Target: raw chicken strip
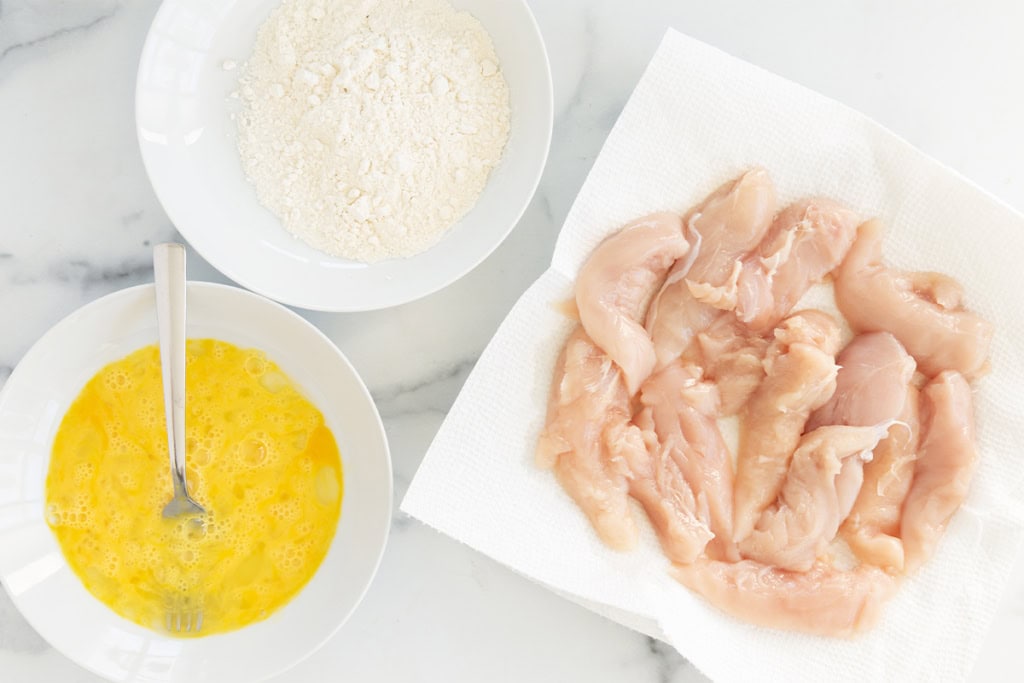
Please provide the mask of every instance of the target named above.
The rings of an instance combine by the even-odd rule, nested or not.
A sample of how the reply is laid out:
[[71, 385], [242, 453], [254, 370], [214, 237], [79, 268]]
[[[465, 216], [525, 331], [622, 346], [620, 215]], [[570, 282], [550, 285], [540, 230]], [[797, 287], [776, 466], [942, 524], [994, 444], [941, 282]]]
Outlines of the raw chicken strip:
[[956, 370], [969, 379], [974, 379], [988, 371], [987, 357], [993, 329], [990, 323], [963, 308], [960, 287], [951, 278], [933, 273], [903, 272], [887, 268], [882, 263], [882, 224], [872, 219], [861, 226], [855, 243], [838, 273], [835, 285], [836, 303], [855, 331], [890, 331], [917, 361], [918, 369], [930, 377], [946, 369]]
[[568, 340], [556, 367], [549, 403], [546, 426], [539, 439], [536, 457], [539, 467], [553, 468], [562, 486], [584, 512], [603, 541], [612, 548], [623, 550], [635, 545], [638, 532], [628, 500], [627, 464], [614, 457], [607, 445], [607, 431], [621, 428], [629, 419], [628, 396], [619, 370], [602, 350], [596, 347], [582, 327], [577, 327]]
[[[654, 528], [666, 556], [674, 562], [689, 563], [701, 554], [714, 535], [703, 520], [698, 518], [696, 501], [693, 492], [677, 465], [678, 459], [694, 457], [692, 453], [672, 453], [676, 449], [686, 449], [686, 445], [677, 439], [660, 445], [655, 434], [650, 410], [645, 409], [635, 418], [636, 425], [624, 426], [612, 449], [625, 459], [632, 474], [629, 484], [631, 494], [643, 507]], [[707, 519], [706, 509], [700, 516]]]
[[739, 319], [755, 331], [769, 330], [784, 318], [811, 286], [821, 281], [842, 262], [854, 239], [858, 220], [853, 212], [830, 200], [815, 198], [794, 203], [780, 213], [756, 252], [747, 257], [734, 283], [727, 287], [728, 291], [717, 295], [720, 308], [729, 309], [728, 302], [733, 303]]
[[805, 435], [793, 455], [791, 465], [777, 502], [765, 511], [754, 530], [739, 546], [744, 557], [792, 571], [808, 571], [823, 554], [839, 528], [843, 506], [848, 510], [853, 498], [849, 490], [842, 490], [840, 472], [849, 460], [868, 460], [878, 442], [885, 436], [890, 424], [864, 427], [825, 426]]
[[682, 219], [675, 214], [659, 213], [636, 220], [608, 238], [598, 246], [580, 270], [576, 285], [576, 301], [581, 322], [590, 337], [622, 370], [629, 393], [633, 394], [654, 368], [656, 358], [652, 342], [641, 323], [651, 300], [673, 263], [690, 250], [682, 232]]
[[837, 372], [834, 355], [840, 344], [839, 324], [830, 316], [820, 311], [802, 311], [785, 320], [777, 330], [767, 352], [765, 378], [741, 412], [741, 435], [737, 461], [735, 489], [734, 540], [747, 538], [764, 510], [775, 500], [783, 486], [791, 457], [799, 442], [810, 412], [826, 402], [834, 391]]
[[676, 579], [723, 611], [737, 618], [761, 626], [835, 637], [848, 637], [871, 628], [880, 617], [882, 604], [891, 596], [896, 584], [894, 579], [876, 567], [863, 565], [852, 571], [841, 571], [824, 562], [817, 563], [806, 572], [798, 573], [785, 571], [748, 560], [734, 563], [705, 561], [686, 566], [674, 565], [671, 571]]
[[918, 438], [917, 391], [911, 384], [916, 364], [892, 335], [884, 331], [857, 336], [836, 358], [840, 366], [836, 390], [831, 399], [811, 416], [806, 429], [811, 430], [823, 425], [866, 426], [894, 421], [886, 438], [875, 448], [872, 460], [863, 466], [863, 486], [854, 487], [855, 500], [841, 529], [842, 536], [860, 560], [888, 569], [901, 570], [903, 565], [903, 548], [898, 536], [901, 507], [910, 487]]
[[770, 226], [776, 203], [775, 188], [767, 171], [762, 168], [753, 168], [736, 179], [721, 186], [687, 218], [687, 237], [699, 242], [699, 250], [685, 278], [696, 283], [721, 284], [728, 279], [736, 262], [758, 244]]
[[709, 549], [723, 557], [736, 557], [732, 545], [732, 502], [733, 476], [730, 455], [712, 415], [716, 402], [713, 385], [700, 382], [700, 368], [682, 366], [676, 362], [653, 375], [644, 385], [640, 396], [642, 404], [649, 413], [658, 443], [669, 449], [681, 472], [696, 496], [698, 511], [707, 509], [708, 525], [716, 538]]
[[949, 520], [966, 497], [977, 463], [977, 457], [971, 389], [964, 377], [956, 371], [944, 371], [922, 389], [921, 421], [923, 429], [919, 455], [914, 467], [913, 482], [904, 504], [900, 530], [905, 550], [905, 567], [908, 572], [915, 570], [932, 555]]
[[837, 378], [837, 388], [830, 400], [813, 413], [807, 424], [807, 431], [826, 425], [867, 426], [896, 419], [903, 409], [909, 385], [917, 365], [894, 336], [884, 331], [856, 336], [835, 359], [840, 368]]
[[864, 465], [864, 481], [852, 510], [841, 528], [840, 533], [856, 556], [863, 562], [872, 564], [891, 571], [902, 571], [904, 567], [904, 547], [899, 535], [901, 510], [913, 480], [914, 463], [917, 456], [919, 439], [918, 390], [911, 385], [907, 390], [903, 411], [897, 417], [898, 422], [890, 427], [888, 436], [874, 449], [872, 461]]
[[691, 342], [694, 335], [709, 326], [719, 314], [712, 306], [698, 302], [690, 293], [687, 281], [701, 285], [720, 286], [726, 283], [741, 258], [758, 245], [771, 223], [776, 203], [774, 185], [765, 169], [755, 168], [719, 188], [687, 215], [686, 234], [695, 251], [690, 259], [681, 260], [673, 267], [647, 314], [646, 327], [652, 339], [657, 356], [657, 367], [661, 368], [676, 360]]
[[703, 332], [699, 333], [682, 356], [683, 363], [698, 365], [703, 368], [705, 379], [714, 382], [717, 387], [720, 399], [719, 416], [731, 416], [738, 412], [761, 383], [765, 376], [764, 361], [769, 342], [759, 335], [752, 333], [730, 312], [724, 312]]

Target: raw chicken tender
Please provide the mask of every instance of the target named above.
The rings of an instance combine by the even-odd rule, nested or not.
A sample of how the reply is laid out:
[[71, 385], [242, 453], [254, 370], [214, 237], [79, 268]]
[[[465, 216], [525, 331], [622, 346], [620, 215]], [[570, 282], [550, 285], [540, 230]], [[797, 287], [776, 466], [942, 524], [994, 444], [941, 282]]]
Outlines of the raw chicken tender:
[[651, 337], [657, 356], [657, 367], [661, 368], [677, 359], [691, 342], [694, 335], [709, 326], [720, 313], [712, 306], [698, 301], [690, 293], [690, 286], [721, 286], [727, 281], [743, 256], [758, 245], [770, 225], [775, 208], [775, 188], [765, 169], [755, 168], [719, 188], [690, 213], [685, 220], [687, 237], [695, 250], [690, 258], [679, 261], [672, 269], [647, 314], [646, 327]]
[[820, 282], [841, 263], [854, 240], [858, 219], [853, 212], [830, 200], [817, 198], [795, 202], [780, 213], [756, 251], [745, 259], [734, 283], [729, 284], [730, 293], [719, 296], [721, 302], [731, 302], [732, 306], [715, 304], [722, 308], [735, 308], [738, 319], [756, 331], [769, 330], [787, 315], [812, 285]]
[[610, 547], [622, 550], [634, 547], [638, 532], [628, 500], [627, 464], [614, 457], [608, 448], [606, 435], [609, 429], [621, 429], [629, 420], [628, 396], [619, 370], [602, 350], [597, 348], [582, 327], [577, 327], [570, 337], [557, 364], [549, 402], [547, 423], [539, 439], [536, 457], [539, 466], [553, 469], [561, 485], [585, 513], [601, 539]]
[[878, 621], [882, 605], [891, 595], [896, 585], [894, 579], [876, 567], [863, 565], [851, 571], [841, 571], [824, 562], [815, 563], [807, 572], [790, 572], [749, 560], [732, 563], [706, 560], [689, 565], [674, 565], [671, 571], [676, 579], [726, 613], [753, 624], [767, 627], [804, 632], [820, 636], [848, 637], [868, 629]]
[[738, 542], [749, 535], [762, 512], [780, 493], [794, 450], [798, 444], [810, 412], [823, 404], [833, 394], [838, 369], [833, 359], [840, 342], [839, 325], [830, 315], [817, 311], [803, 311], [788, 318], [779, 328], [767, 351], [766, 376], [741, 413], [741, 435], [738, 455], [734, 500], [735, 510], [734, 537]]
[[919, 454], [914, 466], [913, 482], [905, 501], [900, 529], [905, 551], [905, 567], [908, 572], [915, 570], [932, 555], [949, 520], [965, 499], [977, 464], [978, 455], [976, 447], [971, 389], [964, 377], [956, 371], [944, 371], [929, 382], [921, 392], [921, 422], [923, 429]]
[[581, 323], [594, 342], [621, 368], [629, 393], [633, 394], [654, 368], [656, 359], [653, 343], [641, 323], [651, 300], [672, 264], [689, 250], [689, 245], [683, 236], [681, 218], [675, 214], [659, 213], [632, 222], [600, 244], [580, 270], [576, 285], [576, 302]]
[[740, 551], [746, 557], [792, 571], [808, 571], [824, 553], [830, 541], [834, 538], [842, 520], [843, 508], [848, 512], [856, 492], [840, 484], [851, 477], [855, 483], [860, 475], [840, 474], [844, 468], [856, 468], [871, 456], [871, 452], [888, 431], [889, 424], [867, 427], [825, 426], [804, 436], [794, 454], [777, 502], [762, 514], [755, 529], [740, 545]]
[[686, 277], [690, 282], [717, 284], [725, 281], [733, 269], [733, 263], [758, 244], [769, 227], [775, 210], [776, 200], [774, 184], [764, 168], [753, 168], [736, 179], [721, 186], [687, 217], [687, 236], [700, 246]]
[[733, 479], [731, 458], [712, 413], [718, 400], [710, 386], [700, 381], [700, 369], [673, 364], [653, 375], [643, 386], [640, 397], [661, 446], [668, 447], [680, 470], [696, 496], [697, 511], [706, 510], [706, 522], [716, 537], [713, 545], [716, 553], [724, 557], [736, 557], [732, 544], [732, 499]]
[[991, 324], [963, 308], [962, 293], [958, 284], [947, 276], [930, 273], [902, 272], [885, 267], [882, 262], [882, 224], [874, 219], [861, 226], [855, 243], [839, 271], [835, 284], [836, 303], [855, 331], [890, 331], [917, 361], [919, 370], [931, 377], [946, 369], [956, 370], [969, 379], [977, 378], [988, 370], [987, 357], [993, 329]]
[[680, 438], [669, 438], [662, 444], [655, 435], [653, 418], [647, 408], [636, 417], [636, 425], [625, 426], [622, 436], [615, 441], [620, 445], [612, 449], [625, 459], [631, 472], [630, 493], [641, 504], [653, 526], [666, 557], [675, 562], [690, 563], [700, 555], [714, 535], [707, 526], [707, 506], [698, 515], [696, 499], [677, 462], [687, 462], [697, 457]]
[[836, 390], [827, 403], [814, 412], [807, 424], [808, 431], [824, 425], [842, 425], [867, 426], [896, 419], [903, 409], [908, 389], [916, 367], [913, 359], [894, 336], [885, 332], [858, 335], [843, 349], [835, 361], [840, 366]]
[[918, 390], [909, 385], [903, 409], [884, 440], [874, 449], [872, 461], [864, 465], [863, 485], [850, 513], [839, 532], [856, 556], [862, 561], [893, 571], [902, 571], [904, 567], [904, 546], [899, 536], [902, 507], [912, 484], [914, 465], [917, 455], [919, 439]]
[[900, 510], [910, 487], [918, 439], [917, 391], [911, 384], [916, 364], [891, 333], [878, 332], [859, 335], [837, 357], [839, 369], [836, 390], [831, 399], [812, 415], [808, 423], [808, 431], [824, 424], [866, 426], [894, 421], [886, 437], [874, 450], [872, 460], [863, 466], [863, 482], [849, 515], [841, 528], [841, 534], [859, 560], [893, 570], [901, 570], [903, 566], [903, 547], [899, 537]]

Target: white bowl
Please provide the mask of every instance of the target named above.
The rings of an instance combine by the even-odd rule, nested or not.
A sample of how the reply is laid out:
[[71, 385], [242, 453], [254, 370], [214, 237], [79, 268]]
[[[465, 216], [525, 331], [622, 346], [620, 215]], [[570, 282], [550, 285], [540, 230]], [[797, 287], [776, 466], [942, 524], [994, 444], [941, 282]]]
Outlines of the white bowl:
[[553, 108], [551, 76], [543, 41], [525, 0], [452, 0], [452, 4], [475, 15], [491, 35], [509, 87], [512, 112], [510, 137], [503, 156], [474, 208], [432, 248], [416, 256], [369, 265], [332, 257], [313, 249], [288, 233], [273, 214], [258, 204], [254, 188], [246, 181], [237, 150], [235, 125], [230, 118], [229, 94], [237, 85], [238, 71], [224, 71], [224, 60], [244, 61], [251, 53], [257, 28], [280, 0], [165, 0], [154, 20], [142, 52], [136, 88], [136, 124], [143, 160], [160, 202], [180, 232], [203, 257], [230, 278], [248, 288], [282, 302], [309, 309], [332, 311], [372, 310], [404, 303], [442, 289], [474, 268], [500, 244], [516, 224], [535, 192], [545, 163], [551, 139]]
[[345, 491], [339, 523], [329, 551], [313, 578], [289, 603], [266, 619], [233, 632], [194, 639], [175, 639], [144, 628], [120, 617], [91, 595], [70, 568], [44, 518], [44, 487], [53, 439], [62, 417], [82, 386], [104, 365], [157, 340], [153, 286], [147, 285], [119, 291], [82, 307], [47, 332], [24, 357], [0, 393], [0, 582], [31, 625], [55, 648], [85, 668], [114, 681], [254, 681], [279, 673], [312, 653], [337, 630], [357, 606], [376, 572], [390, 528], [392, 485], [389, 452], [378, 412], [356, 371], [333, 344], [305, 319], [262, 297], [230, 286], [189, 282], [187, 332], [190, 337], [212, 337], [264, 350], [306, 393], [321, 410], [338, 443], [343, 462]]

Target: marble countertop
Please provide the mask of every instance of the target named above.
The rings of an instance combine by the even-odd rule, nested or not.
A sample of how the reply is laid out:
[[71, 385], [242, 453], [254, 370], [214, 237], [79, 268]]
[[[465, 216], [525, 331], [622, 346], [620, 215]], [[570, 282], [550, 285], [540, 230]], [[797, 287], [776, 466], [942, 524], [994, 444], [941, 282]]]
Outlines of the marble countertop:
[[[511, 237], [478, 269], [440, 293], [391, 310], [358, 314], [307, 314], [351, 359], [368, 384], [384, 419], [394, 459], [397, 506], [423, 454], [479, 354], [514, 301], [547, 266], [560, 225], [598, 150], [668, 25], [859, 109], [1018, 209], [1024, 209], [1024, 89], [1024, 43], [1019, 40], [1024, 4], [1003, 0], [974, 5], [926, 0], [891, 3], [730, 0], [716, 3], [669, 0], [530, 0], [549, 50], [554, 77], [556, 114], [552, 152], [538, 193]], [[158, 0], [0, 0], [0, 385], [36, 338], [67, 313], [102, 294], [151, 280], [150, 245], [177, 236], [146, 180], [135, 139], [132, 102], [137, 59]], [[670, 648], [579, 608], [395, 511], [391, 539], [376, 581], [355, 616], [325, 647], [278, 681], [359, 680], [669, 682], [705, 680]], [[49, 647], [18, 614], [7, 595], [0, 591], [0, 681], [98, 681]], [[977, 681], [1016, 680], [1024, 661], [1018, 647], [1024, 632], [1024, 561], [1020, 561], [973, 677]], [[189, 273], [195, 279], [226, 281], [193, 253]]]

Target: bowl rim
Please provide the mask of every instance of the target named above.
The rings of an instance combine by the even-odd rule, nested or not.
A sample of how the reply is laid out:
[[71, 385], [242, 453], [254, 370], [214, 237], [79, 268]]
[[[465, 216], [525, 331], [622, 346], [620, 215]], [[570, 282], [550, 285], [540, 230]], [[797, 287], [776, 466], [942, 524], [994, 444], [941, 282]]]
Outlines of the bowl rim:
[[[158, 202], [184, 240], [214, 268], [239, 285], [274, 301], [306, 310], [322, 312], [362, 312], [387, 309], [422, 299], [446, 288], [472, 272], [501, 246], [519, 223], [535, 197], [549, 160], [554, 124], [554, 99], [553, 78], [549, 56], [543, 35], [527, 0], [501, 0], [519, 4], [525, 13], [531, 39], [536, 41], [543, 66], [543, 83], [538, 83], [536, 87], [543, 88], [544, 104], [543, 118], [545, 122], [542, 142], [543, 150], [539, 164], [529, 185], [529, 192], [524, 194], [516, 210], [509, 214], [509, 220], [492, 244], [469, 259], [465, 267], [455, 270], [424, 289], [402, 294], [377, 303], [335, 305], [306, 301], [300, 296], [281, 295], [274, 292], [266, 284], [240, 274], [236, 267], [210, 259], [208, 245], [195, 244], [189, 237], [189, 228], [183, 229], [170, 208], [174, 203], [169, 200], [168, 189], [153, 181], [155, 160], [151, 158], [139, 121], [142, 104], [144, 58], [152, 42], [156, 38], [155, 29], [164, 15], [172, 11], [178, 0], [163, 0], [148, 29], [144, 40], [136, 73], [133, 101], [133, 109], [136, 139], [146, 174]], [[487, 184], [493, 180], [493, 170]], [[325, 258], [337, 258], [324, 253]], [[436, 248], [437, 243], [425, 251]]]
[[[357, 390], [370, 408], [375, 419], [368, 426], [382, 447], [380, 454], [383, 458], [385, 490], [381, 492], [385, 509], [393, 512], [394, 498], [394, 477], [390, 446], [380, 413], [362, 377], [340, 348], [315, 325], [287, 307], [257, 293], [232, 285], [203, 281], [187, 280], [187, 293], [190, 298], [204, 291], [249, 298], [263, 306], [274, 308], [298, 325], [313, 333], [351, 373]], [[146, 290], [155, 288], [153, 283], [144, 283], [111, 292], [86, 303], [64, 316], [39, 337], [22, 356], [0, 389], [0, 408], [10, 392], [20, 384], [25, 360], [48, 342], [58, 337], [66, 324], [99, 308], [118, 304]], [[390, 538], [392, 513], [384, 517], [382, 528], [377, 530], [380, 540], [368, 579], [355, 596], [350, 608], [318, 639], [309, 641], [303, 654], [263, 673], [254, 680], [263, 681], [288, 671], [309, 658], [335, 637], [360, 606], [378, 574]], [[52, 642], [48, 627], [44, 624], [41, 629], [36, 612], [26, 612], [19, 594], [12, 591], [7, 580], [7, 572], [0, 572], [0, 584], [21, 616], [53, 649], [77, 665], [104, 679], [108, 679], [106, 673], [86, 659], [74, 656]], [[244, 627], [222, 634], [210, 634], [209, 639], [244, 631]], [[147, 634], [179, 642], [154, 631], [146, 630]], [[292, 599], [307, 588], [307, 582]], [[313, 575], [322, 569], [322, 562]]]

